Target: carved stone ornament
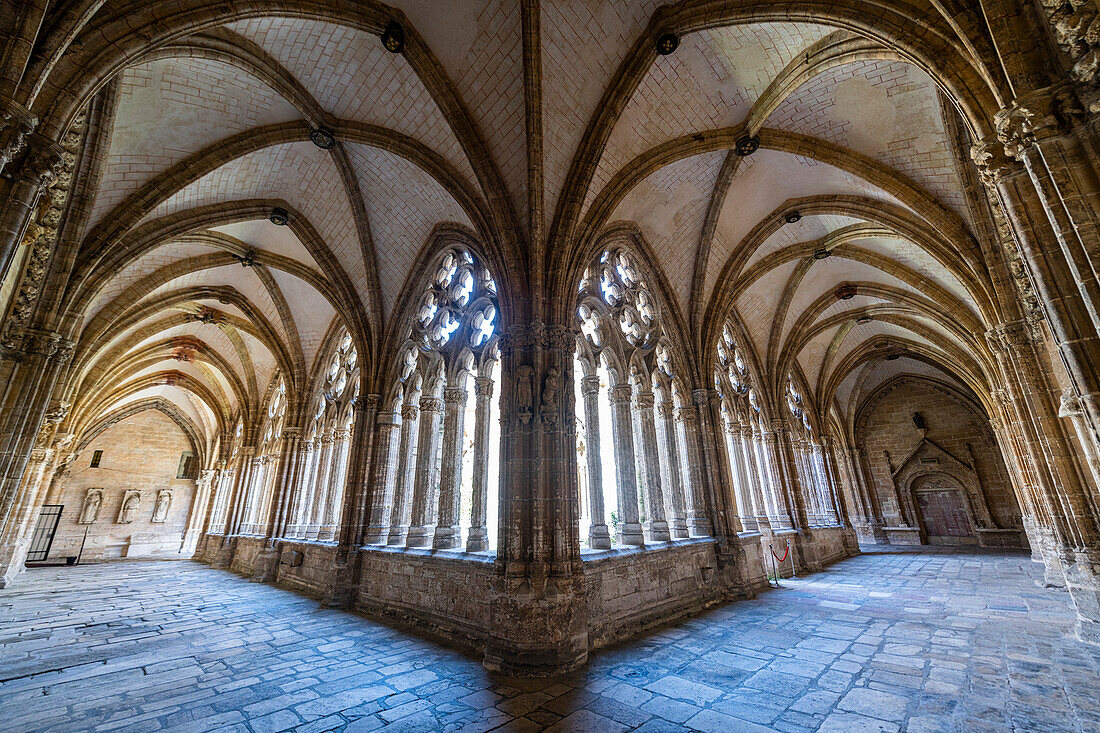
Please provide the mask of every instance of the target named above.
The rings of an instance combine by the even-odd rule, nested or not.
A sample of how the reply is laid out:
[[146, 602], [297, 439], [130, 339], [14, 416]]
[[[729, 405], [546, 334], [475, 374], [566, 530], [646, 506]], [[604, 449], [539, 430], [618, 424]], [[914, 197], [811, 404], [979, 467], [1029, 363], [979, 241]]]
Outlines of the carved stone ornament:
[[140, 503], [141, 497], [140, 491], [134, 490], [127, 490], [122, 501], [116, 523], [121, 524], [128, 524], [133, 523], [136, 518]]
[[544, 381], [540, 414], [543, 421], [552, 424], [556, 424], [559, 405], [559, 400], [558, 395], [559, 389], [558, 380], [560, 376], [560, 370], [555, 367], [550, 367]]
[[1004, 144], [995, 137], [988, 137], [971, 146], [970, 155], [977, 169], [981, 182], [989, 188], [994, 188], [1003, 180], [1024, 171], [1023, 166], [1017, 161], [1009, 157], [1005, 152]]
[[533, 368], [528, 365], [520, 365], [516, 371], [515, 386], [515, 395], [516, 413], [522, 423], [527, 425], [530, 421], [533, 413]]
[[1059, 417], [1064, 418], [1070, 418], [1082, 416], [1082, 412], [1079, 399], [1072, 389], [1067, 389], [1060, 395]]
[[44, 136], [33, 134], [27, 140], [27, 153], [20, 166], [17, 175], [20, 179], [30, 182], [41, 192], [52, 186], [66, 166], [67, 158], [67, 151], [56, 142]]
[[9, 100], [0, 103], [0, 171], [18, 155], [25, 146], [27, 137], [33, 132], [37, 124], [37, 118], [22, 106]]
[[82, 503], [80, 514], [78, 520], [78, 524], [92, 524], [97, 520], [103, 499], [103, 493], [102, 489], [96, 488], [91, 488], [87, 490], [84, 500]]
[[151, 521], [153, 523], [163, 523], [166, 521], [173, 497], [173, 492], [169, 489], [161, 489], [158, 493]]
[[1039, 140], [1063, 134], [1085, 113], [1070, 85], [1064, 82], [1053, 86], [1029, 92], [1015, 99], [1011, 106], [996, 113], [994, 117], [998, 140], [1004, 145], [1005, 153], [1013, 158], [1022, 159], [1025, 151]]

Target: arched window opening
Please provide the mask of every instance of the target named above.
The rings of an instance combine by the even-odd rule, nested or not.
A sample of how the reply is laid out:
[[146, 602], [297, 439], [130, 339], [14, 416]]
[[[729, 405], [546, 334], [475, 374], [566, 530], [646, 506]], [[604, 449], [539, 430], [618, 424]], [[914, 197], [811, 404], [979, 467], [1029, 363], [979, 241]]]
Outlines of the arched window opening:
[[796, 471], [806, 507], [807, 519], [812, 526], [833, 526], [839, 523], [835, 495], [835, 488], [827, 478], [824, 448], [822, 443], [814, 433], [809, 414], [804, 408], [802, 395], [796, 386], [793, 374], [788, 374], [785, 397], [792, 424], [791, 439]]
[[264, 535], [267, 530], [267, 523], [275, 490], [275, 481], [281, 453], [281, 441], [286, 409], [286, 383], [280, 378], [268, 401], [261, 426], [261, 439], [251, 460], [248, 485], [245, 490], [244, 508], [239, 533], [247, 535]]
[[690, 496], [687, 487], [697, 488], [700, 482], [688, 479], [698, 455], [690, 449], [697, 438], [693, 412], [679, 408], [675, 386], [676, 374], [673, 345], [667, 335], [657, 300], [631, 253], [614, 247], [605, 251], [587, 268], [579, 284], [576, 309], [579, 331], [575, 358], [577, 434], [580, 531], [588, 550], [600, 550], [618, 546], [639, 546], [649, 542], [663, 542], [709, 532], [701, 497]]
[[349, 461], [354, 437], [354, 411], [359, 391], [359, 357], [350, 334], [344, 328], [335, 341], [335, 345], [323, 371], [315, 380], [312, 408], [307, 412], [307, 421], [299, 451], [296, 484], [284, 534], [289, 538], [333, 543], [337, 536], [346, 486]]
[[379, 426], [378, 440], [382, 443], [375, 480], [381, 499], [375, 503], [368, 541], [376, 544], [474, 552], [495, 551], [497, 536], [497, 493], [500, 434], [498, 401], [500, 377], [498, 334], [499, 312], [496, 281], [477, 256], [464, 246], [450, 246], [436, 256], [418, 300], [400, 357], [397, 380], [389, 406]]

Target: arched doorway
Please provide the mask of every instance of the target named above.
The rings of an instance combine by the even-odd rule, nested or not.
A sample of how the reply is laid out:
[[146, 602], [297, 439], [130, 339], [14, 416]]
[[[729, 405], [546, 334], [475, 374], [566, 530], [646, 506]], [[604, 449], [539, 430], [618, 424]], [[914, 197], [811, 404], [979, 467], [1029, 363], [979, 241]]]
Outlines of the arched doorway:
[[977, 544], [974, 528], [974, 523], [964, 490], [954, 479], [942, 474], [936, 474], [918, 478], [913, 485], [913, 497], [920, 525], [922, 543], [939, 545]]

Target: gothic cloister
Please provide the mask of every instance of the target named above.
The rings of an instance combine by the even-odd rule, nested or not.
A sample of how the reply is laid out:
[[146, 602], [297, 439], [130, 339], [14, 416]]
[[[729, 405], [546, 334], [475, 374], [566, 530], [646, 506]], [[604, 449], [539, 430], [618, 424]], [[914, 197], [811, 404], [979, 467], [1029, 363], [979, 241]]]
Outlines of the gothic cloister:
[[[1045, 640], [1007, 651], [1007, 668], [1052, 653], [1064, 700], [996, 720], [963, 706], [936, 724], [946, 729], [1098, 729], [1100, 712], [1075, 692], [1100, 670], [1100, 12], [1096, 0], [861, 3], [848, 0], [392, 0], [0, 0], [0, 661], [22, 672], [0, 678], [0, 696], [17, 708], [39, 662], [68, 666], [35, 639], [58, 640], [68, 606], [101, 582], [137, 597], [132, 614], [158, 613], [136, 577], [208, 584], [213, 592], [240, 593], [237, 576], [274, 587], [241, 596], [300, 609], [307, 602], [366, 616], [396, 656], [438, 642], [534, 695], [533, 678], [580, 680], [614, 658], [643, 668], [653, 639], [756, 637], [757, 610], [837, 583], [861, 598], [823, 597], [841, 624], [889, 617], [886, 648], [968, 629], [986, 646], [1003, 610], [993, 600], [975, 612], [961, 598], [1011, 588], [1021, 631]], [[657, 712], [616, 725], [846, 730], [864, 716], [873, 730], [938, 730], [917, 703], [892, 717], [874, 716], [874, 694], [901, 696], [897, 656], [944, 661], [935, 645], [903, 654], [887, 649], [821, 663], [819, 696], [766, 718], [707, 700], [686, 721]], [[926, 612], [876, 607], [874, 593], [905, 595], [883, 573], [928, 559], [949, 578]], [[976, 701], [989, 649], [919, 681], [920, 694]], [[512, 710], [495, 724], [602, 728], [582, 703], [533, 717]], [[265, 727], [401, 725], [401, 717], [297, 714], [270, 719]], [[27, 712], [26, 729], [122, 729], [72, 708], [61, 721]], [[795, 600], [777, 627], [804, 634]], [[129, 720], [153, 730], [201, 720]], [[637, 706], [669, 685], [647, 677]], [[174, 570], [130, 560], [195, 560]], [[68, 599], [34, 606], [40, 587]]]

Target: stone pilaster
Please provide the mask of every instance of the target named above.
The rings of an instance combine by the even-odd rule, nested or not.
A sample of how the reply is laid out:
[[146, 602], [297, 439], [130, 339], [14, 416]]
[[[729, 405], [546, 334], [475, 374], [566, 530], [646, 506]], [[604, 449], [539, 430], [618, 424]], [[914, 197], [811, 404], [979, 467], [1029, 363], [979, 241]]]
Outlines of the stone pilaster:
[[346, 498], [346, 493], [349, 445], [351, 437], [350, 431], [344, 427], [333, 431], [333, 452], [331, 473], [325, 493], [321, 521], [318, 532], [318, 540], [330, 542], [336, 540], [338, 519], [342, 514], [342, 505]]
[[37, 118], [21, 105], [9, 99], [2, 99], [0, 103], [0, 171], [19, 156], [25, 147], [27, 139], [34, 131], [37, 125]]
[[707, 510], [707, 504], [703, 484], [705, 480], [703, 462], [701, 457], [698, 415], [695, 407], [686, 405], [676, 409], [675, 418], [678, 426], [683, 447], [683, 459], [684, 469], [691, 492], [691, 511], [688, 517], [689, 532], [691, 536], [709, 537], [713, 532], [713, 525]]
[[[65, 167], [67, 151], [57, 142], [33, 133], [27, 138], [25, 154], [14, 173], [10, 190], [0, 203], [0, 282], [5, 278], [16, 249], [27, 233], [35, 240], [38, 233], [28, 231], [40, 197], [49, 190]], [[50, 205], [48, 198], [43, 204]]]

